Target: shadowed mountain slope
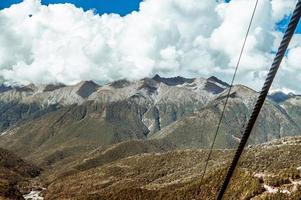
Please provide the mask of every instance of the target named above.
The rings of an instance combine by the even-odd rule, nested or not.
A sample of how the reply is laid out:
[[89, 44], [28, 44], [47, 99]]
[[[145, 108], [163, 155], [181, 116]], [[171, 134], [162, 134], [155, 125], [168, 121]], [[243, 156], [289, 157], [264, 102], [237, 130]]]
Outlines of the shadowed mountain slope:
[[[152, 138], [161, 139], [163, 138], [172, 142], [177, 146], [183, 148], [206, 148], [210, 146], [219, 120], [224, 103], [227, 90], [207, 106], [198, 112], [185, 117], [170, 125], [153, 135]], [[258, 93], [244, 86], [239, 85], [234, 87], [231, 93], [219, 134], [218, 135], [215, 148], [234, 148], [238, 144], [244, 128], [253, 108]], [[300, 135], [301, 132], [299, 127], [286, 112], [285, 110], [275, 103], [268, 100], [265, 103], [263, 108], [249, 141], [250, 144], [258, 144], [282, 137]]]
[[0, 199], [5, 199], [9, 200], [16, 199], [23, 199], [22, 194], [19, 190], [24, 190], [27, 185], [29, 185], [29, 180], [34, 177], [38, 176], [40, 173], [40, 169], [33, 165], [26, 162], [12, 153], [4, 149], [0, 149]]
[[3, 135], [0, 141], [1, 146], [5, 146], [20, 155], [44, 164], [48, 165], [70, 156], [76, 156], [82, 153], [93, 149], [99, 147], [121, 142], [126, 140], [137, 139], [145, 139], [148, 131], [144, 124], [139, 120], [136, 109], [139, 109], [135, 105], [125, 102], [121, 102], [104, 105], [92, 102], [87, 102], [86, 104], [69, 106], [54, 112], [52, 112], [42, 117], [27, 123], [11, 130], [7, 134]]

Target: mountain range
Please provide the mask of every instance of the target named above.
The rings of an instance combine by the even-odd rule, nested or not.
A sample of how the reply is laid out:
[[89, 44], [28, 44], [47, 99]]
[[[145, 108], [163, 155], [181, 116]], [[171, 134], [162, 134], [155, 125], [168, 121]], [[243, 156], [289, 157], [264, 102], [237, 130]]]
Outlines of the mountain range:
[[[120, 199], [124, 195], [128, 195], [128, 199], [140, 199], [136, 196], [129, 196], [133, 193], [145, 199], [175, 199], [170, 193], [171, 187], [176, 186], [178, 196], [185, 195], [182, 199], [198, 198], [204, 191], [194, 187], [201, 184], [195, 180], [199, 176], [207, 150], [211, 145], [216, 128], [230, 85], [216, 77], [204, 78], [189, 78], [179, 77], [165, 78], [157, 75], [152, 78], [146, 78], [136, 81], [120, 80], [100, 86], [92, 81], [83, 81], [75, 85], [69, 86], [62, 84], [11, 86], [1, 85], [0, 90], [0, 146], [25, 160], [42, 174], [36, 173], [35, 181], [47, 188], [43, 193], [46, 199], [85, 199], [77, 182], [85, 188], [92, 184], [88, 197], [92, 199]], [[280, 154], [284, 149], [294, 147], [289, 151], [296, 152], [300, 150], [298, 142], [288, 145], [281, 139], [289, 137], [291, 142], [301, 134], [301, 96], [278, 92], [270, 95], [266, 101], [249, 140], [248, 161], [251, 165], [265, 159], [254, 160], [252, 153], [264, 156], [271, 154], [270, 149]], [[229, 161], [233, 150], [238, 144], [259, 92], [242, 85], [234, 85], [231, 91], [229, 100], [216, 142], [214, 157], [211, 164], [212, 169], [207, 178], [221, 173], [225, 170], [221, 165]], [[256, 185], [254, 191], [241, 190], [242, 194], [248, 193], [238, 198], [269, 196], [267, 187], [249, 173], [261, 172], [259, 168], [244, 168], [240, 170], [241, 175]], [[291, 173], [290, 167], [278, 165], [279, 170]], [[299, 174], [297, 168], [301, 163], [295, 160], [293, 175]], [[134, 187], [123, 188], [131, 178]], [[299, 188], [289, 191], [292, 195], [299, 195]], [[15, 182], [16, 187], [8, 184], [7, 188], [19, 188], [20, 182]], [[269, 163], [263, 162], [267, 167], [278, 162], [274, 160]], [[157, 169], [162, 163], [168, 165], [166, 169]], [[281, 141], [283, 145], [276, 145], [270, 141]], [[283, 177], [269, 168], [269, 172], [275, 175]], [[212, 188], [208, 194], [202, 194], [208, 197], [214, 193]], [[26, 190], [16, 189], [20, 194]], [[87, 177], [94, 177], [92, 181], [88, 181]], [[186, 164], [178, 167], [180, 161]], [[298, 177], [288, 177], [295, 181]], [[215, 177], [211, 180], [217, 180], [222, 177]], [[293, 188], [297, 184], [289, 183]], [[116, 176], [111, 181], [110, 176]], [[280, 183], [279, 188], [285, 187]], [[194, 178], [190, 173], [195, 174]]]

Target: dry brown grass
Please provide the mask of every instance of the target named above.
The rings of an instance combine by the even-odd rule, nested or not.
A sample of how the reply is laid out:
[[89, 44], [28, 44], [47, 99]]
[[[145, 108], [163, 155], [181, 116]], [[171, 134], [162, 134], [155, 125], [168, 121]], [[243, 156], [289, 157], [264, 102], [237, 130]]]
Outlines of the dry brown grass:
[[[214, 199], [224, 177], [226, 168], [233, 155], [233, 151], [229, 150], [214, 150], [212, 159], [209, 163], [209, 170], [203, 182], [199, 181], [204, 165], [204, 159], [209, 151], [201, 150], [181, 150], [164, 153], [150, 153], [131, 156], [124, 158], [105, 164], [101, 163], [99, 167], [90, 168], [83, 171], [71, 170], [69, 175], [59, 178], [50, 185], [46, 193], [46, 199], [146, 199], [177, 199], [181, 200], [190, 199]], [[271, 146], [267, 148], [266, 146], [259, 146], [247, 150], [243, 157], [227, 192], [225, 199], [248, 199], [253, 198], [257, 200], [279, 199], [292, 199], [297, 200], [300, 196], [300, 187], [294, 190], [290, 180], [299, 180], [301, 174], [296, 168], [301, 166], [301, 162], [299, 158], [301, 151], [301, 144], [294, 144], [296, 145]], [[270, 194], [264, 189], [263, 184], [273, 185], [282, 188], [286, 188], [291, 191], [290, 195], [280, 193]], [[259, 178], [253, 175], [259, 172], [270, 175], [262, 178]]]

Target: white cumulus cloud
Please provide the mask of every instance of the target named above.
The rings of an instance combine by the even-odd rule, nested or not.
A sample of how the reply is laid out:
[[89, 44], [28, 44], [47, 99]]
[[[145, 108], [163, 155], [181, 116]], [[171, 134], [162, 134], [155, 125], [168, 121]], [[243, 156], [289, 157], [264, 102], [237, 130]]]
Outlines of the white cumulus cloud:
[[[72, 84], [82, 80], [94, 80], [102, 83], [122, 78], [133, 79], [138, 79], [158, 73], [165, 76], [179, 75], [193, 77], [216, 75], [227, 81], [231, 78], [250, 19], [255, 1], [251, 0], [233, 0], [229, 3], [210, 0], [144, 0], [140, 5], [139, 11], [127, 15], [123, 17], [115, 14], [98, 15], [91, 11], [85, 11], [70, 4], [55, 4], [47, 6], [41, 4], [40, 0], [24, 0], [23, 2], [0, 11], [0, 78], [9, 84], [48, 83], [59, 82], [67, 84]], [[266, 72], [273, 59], [273, 54], [283, 35], [275, 30], [275, 23], [289, 15], [297, 0], [263, 0], [259, 3], [238, 74], [237, 81], [252, 87], [259, 89]], [[301, 91], [301, 86], [293, 83], [285, 77], [294, 75], [301, 71], [300, 55], [301, 51], [300, 35], [296, 35], [291, 46], [275, 84], [275, 87]], [[301, 80], [297, 75], [294, 80]]]

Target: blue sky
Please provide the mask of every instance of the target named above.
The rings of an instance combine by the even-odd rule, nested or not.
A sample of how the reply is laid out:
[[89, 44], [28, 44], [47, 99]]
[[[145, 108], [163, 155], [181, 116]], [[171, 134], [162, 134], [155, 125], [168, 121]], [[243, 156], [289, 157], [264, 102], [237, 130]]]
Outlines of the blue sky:
[[[139, 3], [143, 0], [66, 0], [42, 0], [42, 3], [48, 5], [48, 4], [61, 3], [71, 3], [75, 5], [84, 9], [84, 10], [95, 9], [99, 14], [108, 13], [117, 13], [123, 16], [135, 10], [138, 10], [139, 6]], [[22, 0], [0, 0], [0, 9], [6, 8], [13, 4], [22, 2]]]
[[[135, 10], [138, 10], [139, 6], [139, 3], [143, 0], [127, 0], [129, 1], [121, 0], [83, 0], [50, 0], [42, 0], [42, 3], [48, 5], [48, 4], [61, 3], [66, 3], [66, 2], [74, 4], [75, 6], [83, 8], [84, 10], [95, 9], [96, 9], [97, 13], [101, 14], [106, 13], [115, 13], [119, 14], [123, 16]], [[23, 0], [0, 0], [0, 9], [6, 8], [13, 4], [18, 3], [19, 3]], [[288, 17], [279, 22], [276, 26], [277, 30], [284, 31], [289, 20], [289, 15]], [[301, 21], [297, 29], [297, 33], [301, 33]], [[228, 2], [231, 0], [226, 0], [224, 1]]]
[[[282, 31], [282, 32], [285, 31], [286, 28], [288, 23], [289, 23], [290, 16], [288, 16], [276, 24], [277, 30]], [[299, 22], [299, 24], [297, 28], [297, 32], [296, 30], [297, 33], [301, 33], [301, 22]]]

